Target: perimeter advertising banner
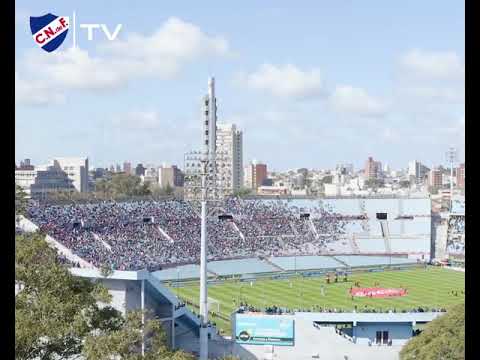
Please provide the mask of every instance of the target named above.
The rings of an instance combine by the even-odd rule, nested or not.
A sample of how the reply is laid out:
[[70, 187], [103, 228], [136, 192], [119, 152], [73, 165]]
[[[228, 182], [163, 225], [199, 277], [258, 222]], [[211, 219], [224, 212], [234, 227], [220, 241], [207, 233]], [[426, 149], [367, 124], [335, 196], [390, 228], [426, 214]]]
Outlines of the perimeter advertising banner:
[[236, 314], [235, 327], [235, 334], [236, 342], [240, 344], [271, 345], [294, 346], [294, 320], [282, 317], [272, 316], [266, 315], [262, 316], [243, 314]]

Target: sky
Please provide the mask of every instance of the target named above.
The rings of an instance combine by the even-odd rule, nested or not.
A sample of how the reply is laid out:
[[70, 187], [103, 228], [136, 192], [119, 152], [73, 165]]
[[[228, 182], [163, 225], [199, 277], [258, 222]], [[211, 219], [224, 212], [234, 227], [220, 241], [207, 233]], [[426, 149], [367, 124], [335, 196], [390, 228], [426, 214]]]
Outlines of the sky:
[[[458, 148], [458, 161], [464, 160], [465, 107], [464, 103], [465, 61], [465, 11], [463, 2], [451, 1], [283, 1], [278, 0], [229, 2], [215, 0], [170, 2], [148, 1], [82, 1], [75, 4], [63, 1], [40, 2], [16, 0], [16, 89], [16, 131], [15, 160], [30, 158], [34, 164], [42, 164], [55, 157], [87, 156], [91, 166], [105, 167], [115, 163], [176, 164], [183, 168], [184, 152], [199, 148], [201, 138], [202, 98], [207, 92], [208, 77], [215, 76], [219, 123], [236, 123], [243, 132], [244, 164], [254, 159], [277, 171], [303, 167], [318, 169], [332, 168], [338, 163], [352, 163], [358, 170], [369, 156], [396, 169], [407, 167], [409, 161], [416, 159], [429, 166], [445, 163], [445, 153], [451, 145]], [[76, 15], [75, 49], [72, 23], [63, 45], [49, 54], [34, 43], [28, 19], [51, 13], [72, 18], [74, 11]], [[95, 29], [92, 41], [80, 24], [105, 24], [111, 34], [121, 24], [117, 37], [110, 41], [100, 29]]]

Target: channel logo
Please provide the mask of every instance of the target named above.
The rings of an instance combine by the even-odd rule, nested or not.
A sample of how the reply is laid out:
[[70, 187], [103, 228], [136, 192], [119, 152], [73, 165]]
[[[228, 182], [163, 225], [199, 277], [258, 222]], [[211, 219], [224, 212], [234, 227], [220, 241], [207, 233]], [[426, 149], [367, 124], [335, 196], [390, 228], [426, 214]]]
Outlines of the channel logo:
[[48, 52], [51, 52], [57, 49], [64, 41], [67, 35], [70, 24], [68, 16], [59, 16], [49, 13], [39, 17], [30, 17], [30, 27], [34, 41], [39, 47]]

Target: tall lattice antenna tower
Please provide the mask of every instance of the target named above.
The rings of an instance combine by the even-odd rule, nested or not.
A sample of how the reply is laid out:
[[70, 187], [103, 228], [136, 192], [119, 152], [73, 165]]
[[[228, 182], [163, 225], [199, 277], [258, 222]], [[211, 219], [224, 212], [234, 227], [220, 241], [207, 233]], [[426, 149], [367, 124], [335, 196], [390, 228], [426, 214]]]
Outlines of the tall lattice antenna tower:
[[448, 163], [450, 164], [450, 210], [451, 210], [453, 202], [453, 172], [454, 166], [457, 160], [457, 152], [456, 148], [452, 147], [450, 147], [446, 154], [446, 158]]

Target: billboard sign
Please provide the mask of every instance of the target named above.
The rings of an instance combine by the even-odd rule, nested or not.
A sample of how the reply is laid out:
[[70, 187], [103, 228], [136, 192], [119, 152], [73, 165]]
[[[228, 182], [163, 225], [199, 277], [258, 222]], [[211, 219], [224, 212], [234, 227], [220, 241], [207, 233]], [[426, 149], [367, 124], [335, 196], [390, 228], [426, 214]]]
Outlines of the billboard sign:
[[263, 315], [263, 316], [244, 314], [236, 314], [235, 325], [235, 334], [236, 342], [240, 344], [269, 345], [294, 346], [294, 320], [284, 317], [280, 317], [272, 315]]

